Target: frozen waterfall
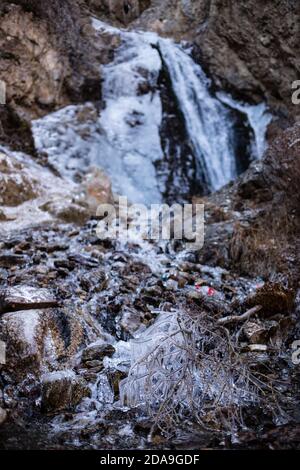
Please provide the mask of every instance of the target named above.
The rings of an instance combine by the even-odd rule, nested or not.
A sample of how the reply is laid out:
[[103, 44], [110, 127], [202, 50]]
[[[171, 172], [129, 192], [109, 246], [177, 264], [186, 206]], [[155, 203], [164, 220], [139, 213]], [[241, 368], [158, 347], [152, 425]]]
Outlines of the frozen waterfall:
[[[33, 132], [37, 149], [47, 152], [50, 163], [58, 169], [61, 174], [72, 177], [94, 165], [101, 167], [110, 175], [115, 192], [128, 196], [131, 201], [149, 204], [161, 202], [163, 198], [163, 188], [157, 172], [157, 167], [165, 158], [165, 150], [162, 145], [161, 129], [163, 120], [169, 118], [164, 115], [159, 80], [163, 68], [167, 69], [173, 93], [184, 121], [186, 139], [196, 164], [199, 183], [211, 191], [218, 189], [237, 176], [236, 136], [235, 121], [232, 116], [232, 109], [237, 110], [248, 118], [248, 124], [252, 128], [253, 142], [249, 142], [249, 146], [252, 150], [252, 158], [259, 158], [264, 148], [264, 137], [269, 118], [264, 105], [250, 106], [236, 102], [228, 96], [213, 96], [210, 91], [210, 83], [199, 65], [194, 62], [188, 50], [169, 39], [161, 38], [154, 33], [133, 31], [124, 31], [109, 26], [97, 20], [93, 20], [94, 28], [103, 33], [117, 35], [120, 39], [120, 45], [116, 51], [114, 60], [102, 68], [103, 84], [102, 93], [104, 109], [94, 116], [91, 104], [76, 106], [70, 106], [33, 122]], [[172, 140], [172, 130], [167, 140]]]

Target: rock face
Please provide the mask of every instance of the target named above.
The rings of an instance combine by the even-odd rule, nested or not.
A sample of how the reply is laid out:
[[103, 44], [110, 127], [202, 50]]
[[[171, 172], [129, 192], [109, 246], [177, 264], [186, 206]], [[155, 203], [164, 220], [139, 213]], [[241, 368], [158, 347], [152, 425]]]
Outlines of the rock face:
[[[109, 49], [100, 39], [96, 41], [89, 17], [79, 6], [77, 2], [60, 0], [56, 0], [46, 3], [34, 0], [29, 1], [19, 0], [13, 2], [1, 1], [0, 12], [0, 70], [1, 78], [6, 84], [6, 106], [0, 108], [0, 139], [20, 150], [20, 131], [23, 136], [22, 150], [33, 150], [31, 135], [27, 122], [34, 117], [41, 116], [57, 108], [73, 102], [80, 102], [90, 100], [97, 101], [101, 100], [100, 73], [100, 64], [108, 59]], [[28, 148], [24, 148], [25, 141]]]
[[80, 10], [75, 2], [56, 0], [46, 5], [34, 0], [28, 1], [19, 0], [13, 3], [2, 2], [1, 7], [0, 39], [2, 52], [0, 69], [3, 74], [2, 78], [7, 84], [8, 102], [13, 101], [16, 107], [22, 102], [22, 108], [31, 114], [36, 113], [42, 113], [43, 109], [52, 109], [65, 103], [71, 99], [82, 100], [92, 99], [100, 96], [98, 67], [94, 55], [97, 52], [93, 49], [88, 22], [82, 18]]
[[152, 0], [103, 0], [99, 2], [98, 0], [84, 0], [90, 9], [98, 15], [108, 17], [113, 20], [116, 20], [126, 25], [138, 17], [144, 10], [150, 6]]
[[286, 0], [279, 2], [274, 9], [274, 2], [268, 1], [263, 3], [258, 0], [233, 2], [225, 2], [221, 0], [215, 0], [207, 2], [199, 2], [207, 4], [205, 14], [200, 24], [200, 34], [197, 35], [196, 42], [200, 47], [204, 60], [208, 65], [211, 74], [219, 79], [221, 86], [229, 86], [241, 92], [251, 99], [261, 99], [261, 96], [265, 96], [269, 104], [277, 113], [285, 115], [289, 112], [293, 115], [300, 112], [291, 104], [291, 84], [299, 75], [298, 47], [297, 45], [300, 32], [300, 14], [297, 2]]

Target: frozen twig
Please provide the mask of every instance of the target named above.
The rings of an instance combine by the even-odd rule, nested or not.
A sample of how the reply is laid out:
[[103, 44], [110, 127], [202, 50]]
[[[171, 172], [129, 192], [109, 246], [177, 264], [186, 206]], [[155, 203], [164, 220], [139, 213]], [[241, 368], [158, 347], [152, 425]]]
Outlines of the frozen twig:
[[242, 322], [247, 320], [253, 315], [262, 309], [262, 305], [258, 305], [254, 307], [245, 312], [244, 314], [240, 315], [233, 315], [224, 317], [219, 319], [217, 322], [220, 325], [225, 325], [231, 323], [235, 323]]

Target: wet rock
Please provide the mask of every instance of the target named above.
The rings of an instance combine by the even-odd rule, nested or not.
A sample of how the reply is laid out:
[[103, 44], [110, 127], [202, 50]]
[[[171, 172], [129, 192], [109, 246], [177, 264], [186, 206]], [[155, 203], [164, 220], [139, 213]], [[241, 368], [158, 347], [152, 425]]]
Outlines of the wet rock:
[[94, 373], [99, 372], [104, 369], [103, 362], [104, 361], [98, 360], [93, 360], [89, 361], [85, 361], [83, 365], [84, 365], [85, 368], [89, 369]]
[[42, 361], [43, 347], [43, 312], [36, 310], [28, 310], [21, 312], [7, 313], [2, 316], [0, 320], [0, 332], [1, 338], [7, 344], [5, 369], [19, 380], [22, 377], [27, 376], [29, 371], [38, 372]]
[[21, 286], [10, 287], [5, 290], [2, 294], [1, 308], [0, 312], [10, 312], [29, 309], [28, 310], [48, 308], [54, 307], [58, 305], [58, 302], [51, 292], [48, 290], [43, 288], [39, 288], [23, 285], [19, 285]]
[[14, 158], [0, 152], [0, 204], [7, 206], [16, 206], [24, 202], [36, 197], [39, 189], [39, 185], [37, 180], [31, 176], [30, 171], [21, 163]]
[[70, 271], [74, 270], [76, 263], [68, 259], [64, 259], [66, 258], [62, 259], [58, 259], [54, 261], [54, 265], [56, 269], [62, 268], [67, 270]]
[[4, 411], [4, 409], [0, 407], [0, 426], [5, 422], [7, 418], [7, 413], [5, 409]]
[[11, 268], [15, 266], [21, 266], [25, 264], [29, 260], [26, 256], [15, 254], [9, 252], [7, 253], [3, 253], [3, 251], [0, 255], [0, 267], [7, 268]]
[[127, 373], [123, 371], [119, 370], [110, 370], [109, 372], [108, 370], [107, 376], [109, 380], [109, 384], [110, 383], [116, 399], [119, 397], [119, 386], [121, 381], [127, 377]]
[[114, 354], [115, 350], [115, 348], [110, 344], [105, 343], [107, 342], [102, 341], [89, 345], [87, 348], [83, 350], [81, 358], [81, 361], [84, 362], [98, 361], [102, 360], [106, 356], [110, 357]]
[[99, 265], [99, 261], [97, 259], [90, 256], [83, 254], [79, 254], [73, 253], [68, 256], [69, 260], [77, 264], [87, 268], [91, 268], [96, 267]]
[[42, 388], [42, 394], [41, 407], [43, 412], [48, 413], [53, 413], [73, 408], [85, 397], [89, 397], [91, 392], [83, 378], [76, 376], [72, 370], [64, 370], [45, 374], [41, 377]]
[[91, 273], [82, 275], [80, 279], [80, 284], [83, 289], [89, 292], [100, 292], [106, 288], [108, 283], [108, 279], [105, 273], [106, 272], [100, 271], [94, 271]]
[[152, 305], [156, 307], [158, 307], [162, 297], [163, 293], [163, 288], [157, 284], [152, 286], [147, 286], [146, 288], [142, 289], [141, 294], [140, 300], [146, 305]]
[[140, 274], [144, 275], [151, 274], [151, 268], [147, 265], [141, 262], [135, 261], [133, 261], [129, 263], [128, 264], [123, 270], [122, 273], [124, 276], [128, 276], [132, 273]]
[[46, 212], [48, 212], [53, 216], [62, 220], [68, 223], [74, 223], [79, 225], [83, 225], [90, 217], [90, 212], [87, 207], [66, 199], [59, 199], [55, 201], [50, 201], [40, 206], [40, 209]]

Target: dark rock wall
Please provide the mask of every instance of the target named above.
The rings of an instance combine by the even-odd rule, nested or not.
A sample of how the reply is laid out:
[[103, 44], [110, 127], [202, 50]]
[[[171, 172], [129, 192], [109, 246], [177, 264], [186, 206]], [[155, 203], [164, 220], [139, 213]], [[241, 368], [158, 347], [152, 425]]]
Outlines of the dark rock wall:
[[[83, 12], [75, 2], [60, 0], [50, 1], [18, 0], [13, 3], [9, 2], [1, 2], [0, 9], [0, 79], [6, 83], [7, 93], [7, 104], [0, 106], [0, 138], [2, 143], [7, 143], [15, 148], [19, 148], [19, 133], [23, 134], [27, 122], [34, 118], [45, 114], [65, 105], [90, 100], [96, 101], [101, 99], [100, 70], [100, 63], [106, 59], [108, 47], [96, 41], [88, 16], [84, 16]], [[30, 135], [26, 135], [24, 149], [29, 150], [31, 139]]]

